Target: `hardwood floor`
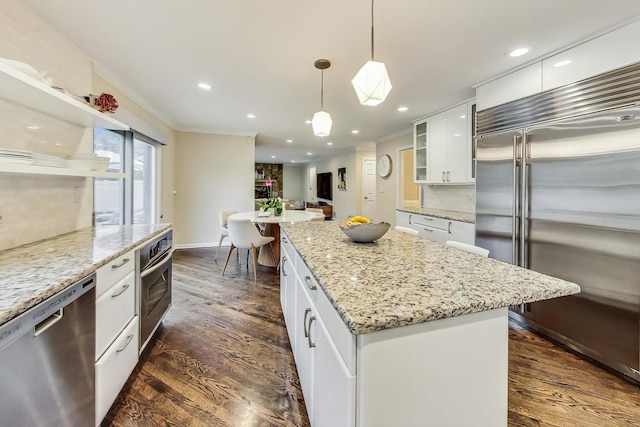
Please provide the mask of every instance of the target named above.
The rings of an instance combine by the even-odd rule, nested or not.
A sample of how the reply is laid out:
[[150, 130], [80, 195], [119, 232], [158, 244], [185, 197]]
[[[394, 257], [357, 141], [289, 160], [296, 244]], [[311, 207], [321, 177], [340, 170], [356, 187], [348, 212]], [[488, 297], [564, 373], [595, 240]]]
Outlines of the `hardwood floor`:
[[[233, 255], [223, 279], [221, 273], [227, 251], [221, 251], [217, 263], [213, 261], [215, 249], [176, 250], [174, 257], [173, 305], [159, 330], [102, 424], [110, 426], [309, 426], [308, 419], [279, 303], [279, 275], [274, 268], [258, 267], [258, 283], [253, 283], [253, 267], [240, 266]], [[640, 389], [603, 370], [512, 322], [509, 333], [509, 426], [563, 427], [568, 426], [640, 426]]]

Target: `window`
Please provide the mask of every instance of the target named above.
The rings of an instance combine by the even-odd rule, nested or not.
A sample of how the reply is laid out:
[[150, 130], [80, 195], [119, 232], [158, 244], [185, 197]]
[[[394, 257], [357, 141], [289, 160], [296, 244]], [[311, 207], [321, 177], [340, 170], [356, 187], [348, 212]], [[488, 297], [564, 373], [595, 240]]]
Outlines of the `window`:
[[110, 157], [108, 171], [126, 173], [128, 178], [94, 178], [94, 207], [96, 224], [113, 224], [118, 225], [127, 224], [156, 223], [156, 183], [158, 143], [153, 140], [135, 132], [124, 132], [101, 129], [94, 129], [94, 151], [96, 155]]

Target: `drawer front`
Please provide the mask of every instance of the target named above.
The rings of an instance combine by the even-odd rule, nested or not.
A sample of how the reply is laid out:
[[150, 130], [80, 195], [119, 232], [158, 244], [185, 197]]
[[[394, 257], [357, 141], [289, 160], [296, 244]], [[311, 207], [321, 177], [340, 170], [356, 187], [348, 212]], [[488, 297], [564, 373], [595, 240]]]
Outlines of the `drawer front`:
[[108, 263], [97, 270], [96, 296], [99, 297], [112, 287], [116, 283], [135, 270], [135, 251], [131, 250]]
[[318, 292], [322, 292], [315, 278], [310, 271], [302, 259], [298, 257], [296, 270], [298, 274], [299, 279], [301, 283], [301, 288], [303, 288], [309, 296], [314, 303], [316, 301]]
[[451, 234], [449, 240], [453, 240], [469, 244], [475, 244], [475, 224], [456, 221], [452, 221], [452, 225]]
[[328, 298], [320, 288], [317, 293], [316, 307], [318, 314], [339, 354], [347, 369], [350, 375], [356, 376], [356, 338], [350, 331]]
[[138, 351], [139, 327], [138, 316], [136, 316], [97, 362], [95, 371], [96, 379], [96, 425], [99, 425], [107, 413], [126, 381], [138, 362]]
[[132, 272], [96, 300], [96, 359], [98, 359], [111, 343], [135, 315], [135, 279], [134, 272]]
[[411, 214], [409, 216], [409, 225], [415, 228], [420, 229], [420, 227], [436, 228], [442, 230], [449, 232], [449, 224], [451, 221], [447, 219], [429, 216], [425, 215]]

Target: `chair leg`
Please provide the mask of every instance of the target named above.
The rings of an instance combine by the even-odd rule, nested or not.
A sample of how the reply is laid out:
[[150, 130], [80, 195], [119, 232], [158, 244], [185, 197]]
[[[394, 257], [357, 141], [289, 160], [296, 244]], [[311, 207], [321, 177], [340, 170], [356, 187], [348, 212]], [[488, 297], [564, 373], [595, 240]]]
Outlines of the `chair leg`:
[[219, 243], [216, 254], [214, 259], [217, 260], [217, 257], [219, 253], [221, 246], [222, 243], [225, 236], [221, 234]]
[[229, 252], [227, 257], [226, 260], [225, 264], [223, 268], [222, 276], [223, 276], [230, 258], [231, 254], [235, 248], [235, 246], [231, 243]]
[[253, 260], [254, 274], [254, 282], [257, 282], [257, 249], [256, 247], [252, 245]]

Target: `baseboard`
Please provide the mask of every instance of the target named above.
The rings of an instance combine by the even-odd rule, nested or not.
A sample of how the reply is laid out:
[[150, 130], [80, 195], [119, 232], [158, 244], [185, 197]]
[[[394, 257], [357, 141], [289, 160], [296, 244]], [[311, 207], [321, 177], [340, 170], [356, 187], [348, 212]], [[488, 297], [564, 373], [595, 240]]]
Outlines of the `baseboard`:
[[[181, 244], [174, 244], [173, 247], [175, 249], [184, 249], [203, 248], [218, 247], [218, 243], [214, 242], [205, 242], [207, 243], [203, 243]], [[226, 241], [224, 241], [221, 246], [226, 247], [230, 246], [230, 242]]]

